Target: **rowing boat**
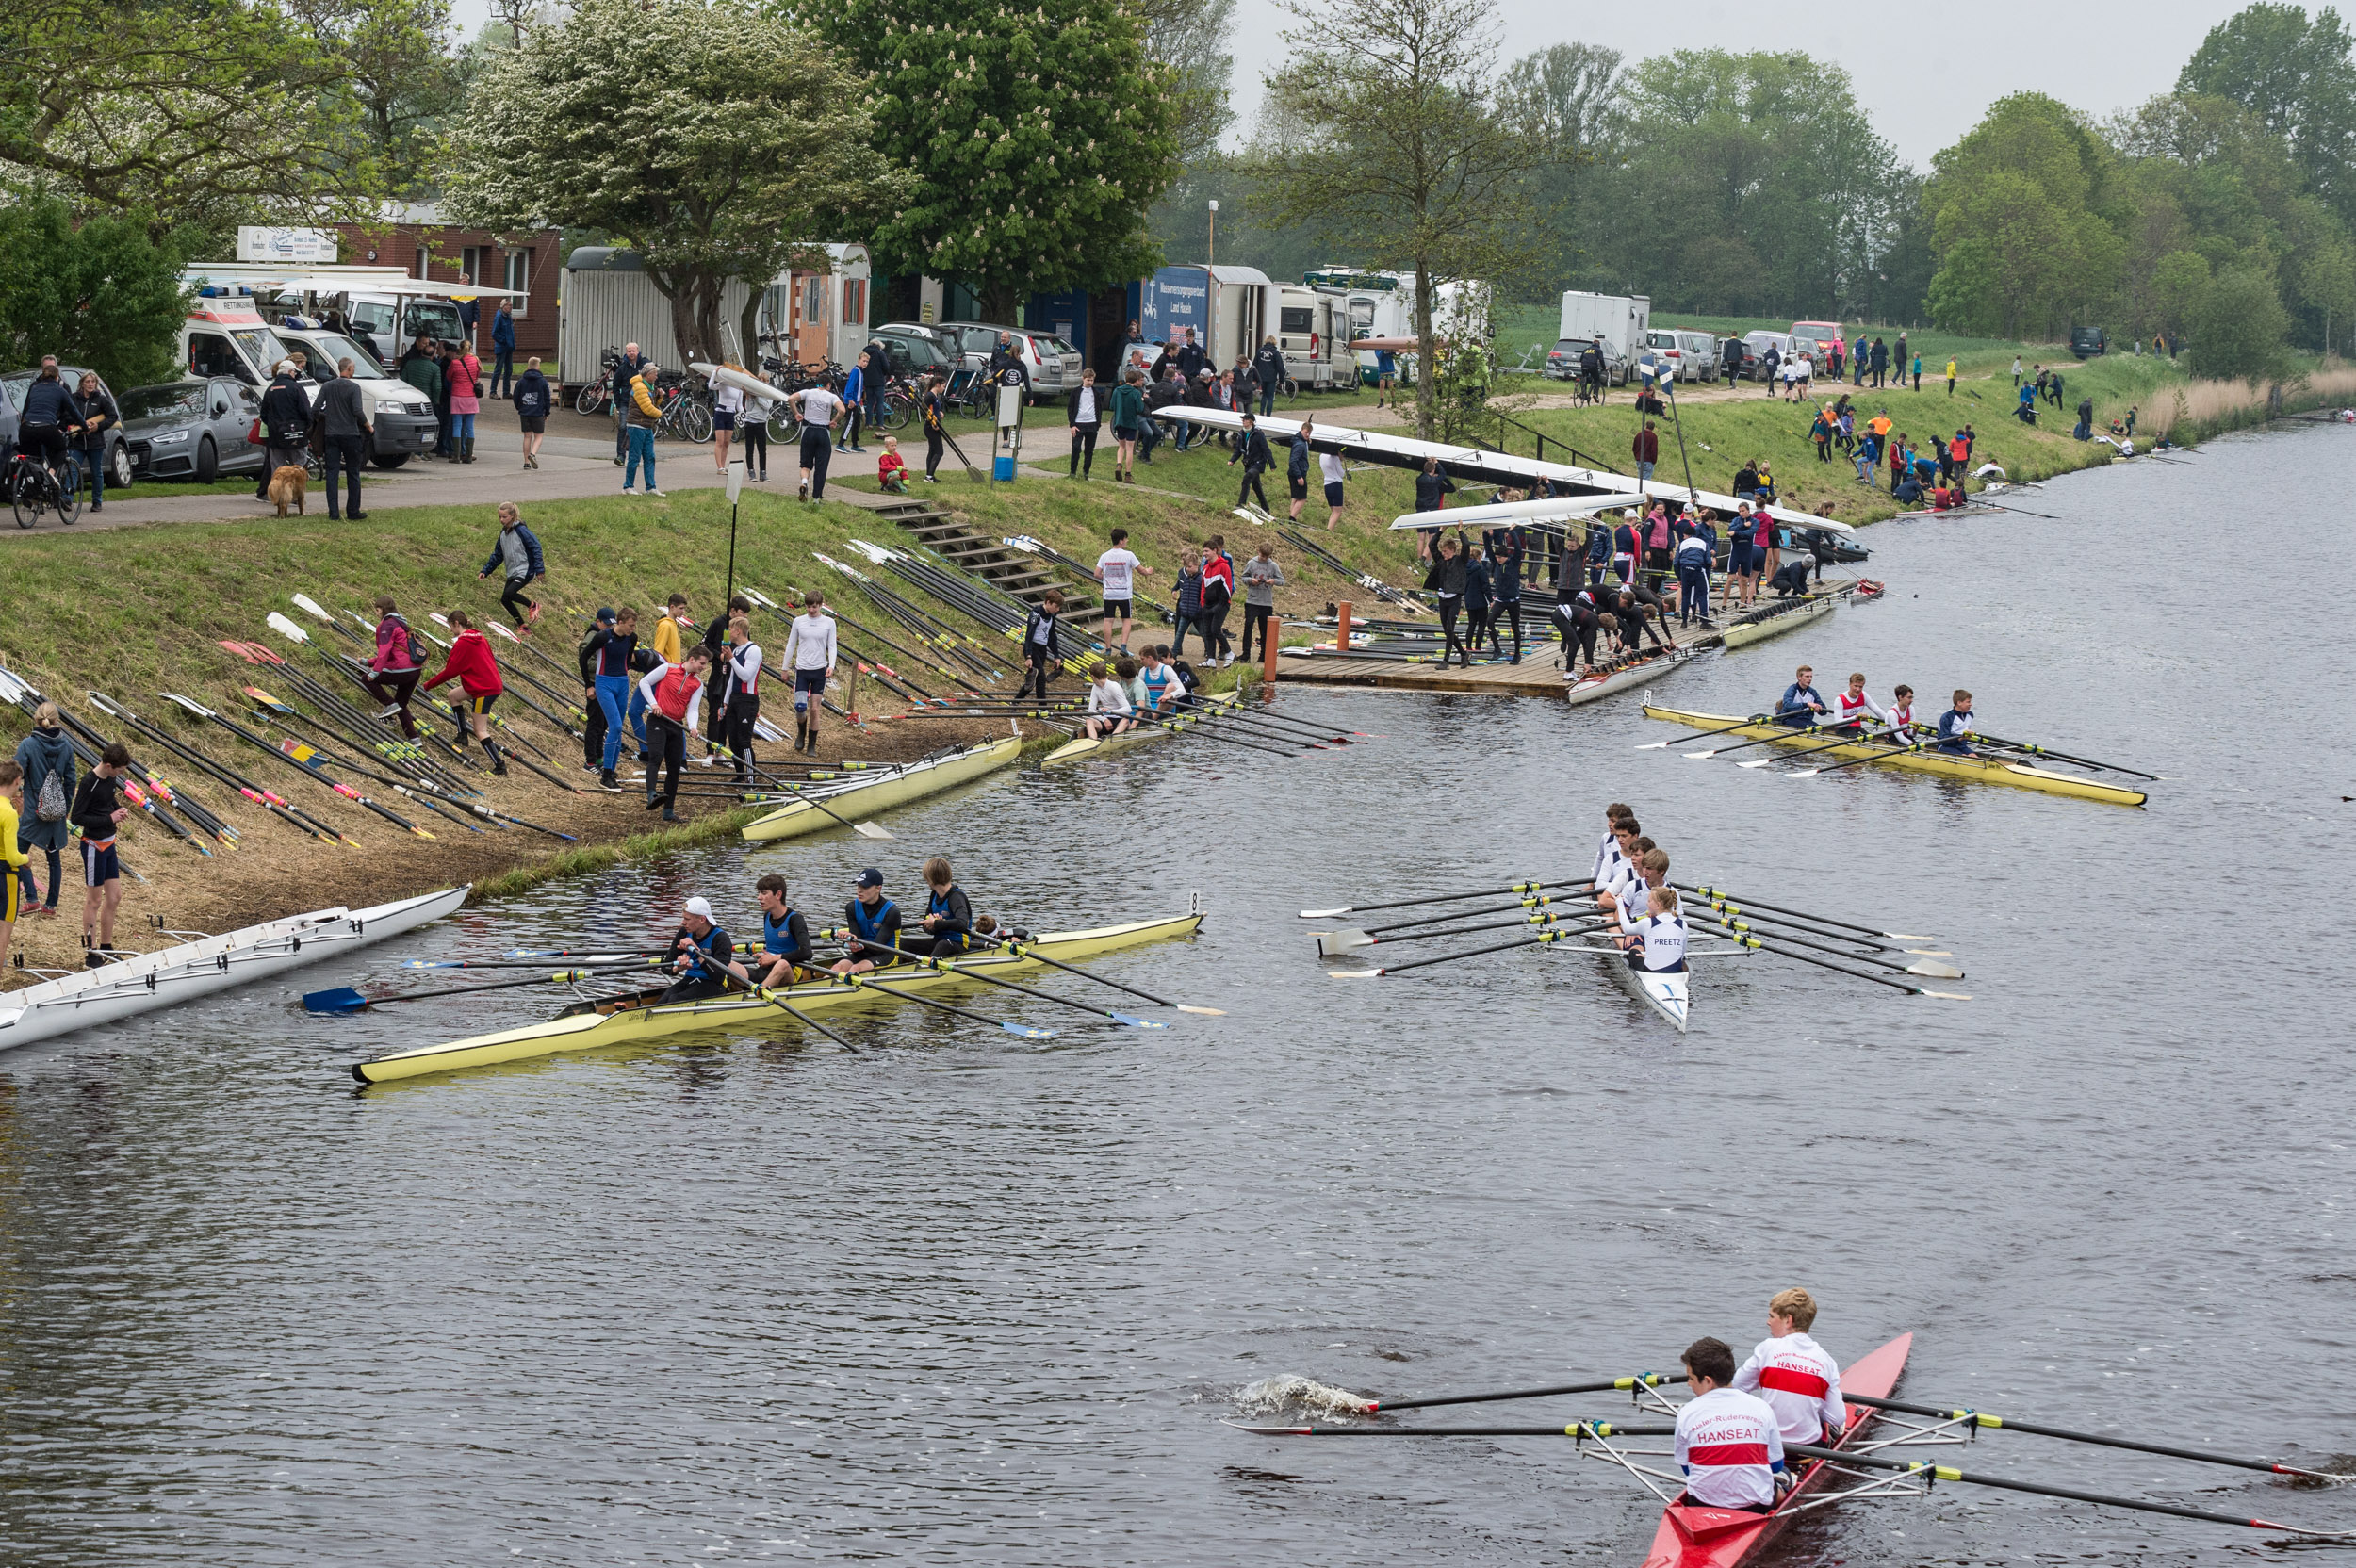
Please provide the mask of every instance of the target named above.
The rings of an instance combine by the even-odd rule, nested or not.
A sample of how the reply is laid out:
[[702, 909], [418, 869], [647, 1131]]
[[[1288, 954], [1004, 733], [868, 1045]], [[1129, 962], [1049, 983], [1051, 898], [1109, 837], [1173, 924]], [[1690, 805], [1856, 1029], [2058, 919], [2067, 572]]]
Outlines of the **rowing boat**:
[[2057, 773], [1991, 756], [1966, 756], [1929, 750], [1906, 750], [1873, 739], [1828, 746], [1819, 730], [1754, 723], [1742, 718], [1645, 706], [1644, 716], [1679, 723], [1694, 728], [1749, 739], [1824, 748], [1815, 753], [1816, 766], [1834, 757], [1845, 760], [1868, 758], [1873, 764], [2138, 808], [2146, 803], [2146, 793], [2084, 777]]
[[1592, 671], [1565, 684], [1563, 700], [1574, 706], [1595, 701], [1674, 670], [1691, 658], [1694, 650], [1688, 647], [1661, 650], [1629, 663], [1600, 671]]
[[1838, 608], [1846, 596], [1842, 591], [1810, 596], [1771, 606], [1728, 623], [1722, 635], [1722, 646], [1730, 650], [1782, 634], [1813, 622]]
[[[1831, 1461], [1812, 1462], [1771, 1512], [1762, 1514], [1735, 1510], [1669, 1504], [1665, 1509], [1643, 1568], [1744, 1568], [1759, 1560], [1798, 1515], [1828, 1500], [1816, 1494], [1831, 1484]], [[1912, 1335], [1902, 1335], [1841, 1370], [1843, 1393], [1887, 1398], [1906, 1366]], [[1837, 1446], [1845, 1449], [1856, 1446], [1876, 1413], [1866, 1406], [1850, 1406], [1848, 1427]]]
[[217, 936], [202, 936], [0, 995], [0, 1048], [22, 1045], [96, 1024], [123, 1019], [270, 976], [393, 937], [451, 913], [465, 901], [468, 889], [464, 886], [354, 911], [340, 906], [261, 923]]
[[[765, 1025], [786, 1016], [763, 1000], [739, 995], [664, 1005], [656, 990], [618, 997], [581, 1002], [546, 1021], [399, 1053], [352, 1065], [353, 1076], [363, 1083], [377, 1083], [643, 1041], [736, 1025]], [[1066, 961], [1168, 938], [1192, 936], [1203, 919], [1199, 909], [1183, 915], [1042, 936], [1023, 945], [1042, 956]], [[778, 990], [776, 995], [805, 1012], [843, 1007], [892, 994], [961, 983], [957, 971], [894, 969], [878, 972], [860, 985], [819, 981]], [[1034, 958], [993, 954], [957, 961], [957, 969], [992, 975], [1016, 973], [1043, 967]]]
[[841, 825], [841, 820], [809, 802], [819, 799], [844, 814], [870, 814], [919, 799], [969, 781], [1014, 762], [1021, 753], [1021, 740], [1010, 736], [954, 753], [797, 792], [807, 795], [760, 818], [744, 827], [743, 835], [747, 841], [763, 841], [790, 838]]
[[1108, 755], [1147, 742], [1162, 740], [1194, 723], [1232, 710], [1241, 695], [1239, 688], [1208, 697], [1201, 710], [1177, 715], [1169, 725], [1140, 725], [1137, 728], [1093, 739], [1076, 737], [1042, 759], [1042, 767], [1058, 767]]

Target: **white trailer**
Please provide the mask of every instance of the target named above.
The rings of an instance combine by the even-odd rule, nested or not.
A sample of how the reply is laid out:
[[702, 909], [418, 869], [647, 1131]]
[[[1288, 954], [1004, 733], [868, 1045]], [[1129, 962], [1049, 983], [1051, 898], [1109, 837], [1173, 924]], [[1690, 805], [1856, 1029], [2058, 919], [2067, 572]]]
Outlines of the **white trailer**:
[[1610, 379], [1615, 385], [1626, 381], [1636, 359], [1647, 345], [1650, 309], [1649, 297], [1612, 296], [1582, 291], [1566, 291], [1562, 298], [1559, 337], [1582, 346], [1600, 337], [1605, 347]]

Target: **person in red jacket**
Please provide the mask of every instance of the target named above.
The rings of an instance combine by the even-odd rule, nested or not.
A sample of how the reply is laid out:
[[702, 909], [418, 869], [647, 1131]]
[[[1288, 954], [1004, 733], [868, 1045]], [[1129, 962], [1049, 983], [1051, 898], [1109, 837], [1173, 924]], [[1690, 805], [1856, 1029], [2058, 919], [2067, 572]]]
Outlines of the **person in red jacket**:
[[[444, 667], [422, 684], [428, 691], [452, 678], [458, 679], [465, 697], [467, 724], [497, 776], [505, 776], [508, 770], [497, 745], [490, 737], [490, 710], [505, 688], [488, 642], [465, 612], [453, 610], [447, 613], [448, 624], [460, 633], [450, 645]], [[465, 747], [466, 731], [462, 730], [456, 744]]]

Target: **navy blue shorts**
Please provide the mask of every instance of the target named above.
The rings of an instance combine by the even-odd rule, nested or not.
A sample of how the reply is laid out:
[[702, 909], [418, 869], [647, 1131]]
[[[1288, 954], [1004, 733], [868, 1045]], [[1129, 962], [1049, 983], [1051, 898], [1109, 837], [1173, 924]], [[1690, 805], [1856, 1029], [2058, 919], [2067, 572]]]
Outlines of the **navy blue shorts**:
[[81, 843], [86, 887], [100, 888], [109, 881], [120, 879], [121, 872], [115, 841], [107, 840], [102, 848], [86, 839]]
[[829, 673], [826, 668], [810, 670], [795, 670], [794, 675], [795, 706], [800, 709], [809, 706], [804, 699], [804, 694], [823, 695]]

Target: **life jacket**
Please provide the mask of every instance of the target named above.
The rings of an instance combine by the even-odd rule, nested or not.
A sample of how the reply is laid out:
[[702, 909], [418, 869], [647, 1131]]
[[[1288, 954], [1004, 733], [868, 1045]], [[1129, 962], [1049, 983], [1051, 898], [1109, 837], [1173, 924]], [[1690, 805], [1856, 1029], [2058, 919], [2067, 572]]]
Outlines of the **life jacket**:
[[764, 912], [762, 916], [763, 949], [766, 953], [782, 955], [792, 950], [790, 928], [794, 912], [789, 906], [780, 917], [774, 920]]
[[716, 942], [728, 938], [726, 930], [714, 923], [701, 938], [690, 938], [696, 947], [699, 956], [695, 962], [695, 971], [700, 977], [717, 979], [723, 971], [709, 960]]
[[[943, 935], [937, 941], [934, 950], [934, 956], [965, 952], [969, 939], [963, 934]], [[950, 912], [950, 895], [957, 890], [953, 883], [951, 889], [928, 894], [926, 914], [946, 917]]]
[[886, 915], [895, 912], [895, 906], [889, 898], [881, 900], [871, 910], [864, 901], [855, 898], [850, 903], [847, 912], [850, 923], [861, 939], [881, 944], [878, 934], [881, 930]]

